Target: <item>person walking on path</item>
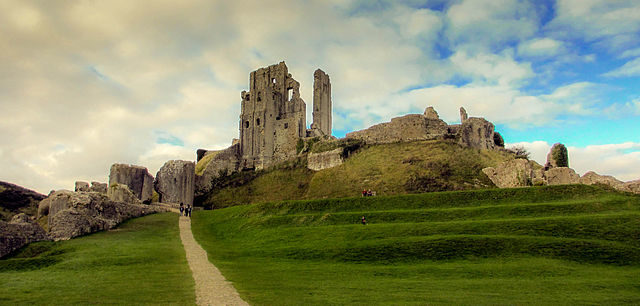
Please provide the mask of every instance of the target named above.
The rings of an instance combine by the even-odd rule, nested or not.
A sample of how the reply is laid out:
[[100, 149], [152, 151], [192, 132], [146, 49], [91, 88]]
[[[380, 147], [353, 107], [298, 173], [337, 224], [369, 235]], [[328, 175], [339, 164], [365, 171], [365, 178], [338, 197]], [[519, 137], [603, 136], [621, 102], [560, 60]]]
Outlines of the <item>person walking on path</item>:
[[187, 205], [186, 214], [184, 214], [188, 217], [191, 217], [191, 212], [192, 208], [191, 205]]
[[182, 216], [185, 208], [184, 207], [183, 203], [181, 201], [180, 205], [180, 209], [179, 207], [180, 212], [180, 216]]

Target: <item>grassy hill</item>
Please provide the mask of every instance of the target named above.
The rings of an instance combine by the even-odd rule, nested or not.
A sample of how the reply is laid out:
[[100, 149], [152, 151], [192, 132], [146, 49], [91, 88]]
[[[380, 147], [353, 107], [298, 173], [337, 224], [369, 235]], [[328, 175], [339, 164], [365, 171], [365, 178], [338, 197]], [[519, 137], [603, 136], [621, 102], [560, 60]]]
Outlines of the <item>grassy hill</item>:
[[12, 184], [0, 181], [0, 220], [8, 221], [16, 214], [21, 213], [25, 213], [29, 215], [36, 215], [39, 202], [46, 197], [45, 196], [34, 191]]
[[[397, 143], [362, 147], [349, 156], [342, 165], [316, 172], [306, 169], [306, 157], [302, 156], [298, 159], [275, 168], [259, 172], [247, 171], [219, 178], [214, 181], [214, 189], [208, 194], [195, 200], [205, 207], [220, 208], [243, 204], [271, 201], [305, 199], [334, 198], [358, 196], [363, 189], [371, 189], [379, 195], [390, 195], [449, 190], [461, 190], [491, 187], [493, 183], [481, 172], [482, 168], [496, 165], [503, 161], [514, 158], [512, 154], [501, 151], [480, 150], [463, 147], [453, 142], [440, 140]], [[312, 152], [326, 143], [317, 143], [308, 150]], [[206, 160], [201, 160], [198, 167], [202, 168]]]
[[[278, 202], [239, 206], [194, 214], [193, 229], [195, 237], [209, 253], [210, 258], [250, 303], [258, 305], [291, 304], [599, 304], [640, 304], [640, 197], [582, 185], [443, 192], [395, 196]], [[359, 223], [363, 214], [370, 223], [365, 226]]]
[[66, 241], [33, 243], [8, 258], [0, 260], [0, 304], [11, 305], [128, 304], [126, 305], [148, 304], [194, 305], [195, 301], [194, 283], [179, 236], [178, 216], [172, 213], [152, 215], [127, 221], [114, 230], [94, 234]]

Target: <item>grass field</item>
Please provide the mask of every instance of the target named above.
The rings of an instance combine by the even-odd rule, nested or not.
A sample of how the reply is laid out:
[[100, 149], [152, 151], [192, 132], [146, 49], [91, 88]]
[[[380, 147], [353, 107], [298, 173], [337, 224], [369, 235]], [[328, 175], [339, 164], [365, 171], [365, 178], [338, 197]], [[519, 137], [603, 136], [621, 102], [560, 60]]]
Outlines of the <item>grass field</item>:
[[[195, 237], [209, 253], [210, 258], [234, 284], [244, 298], [254, 305], [306, 304], [556, 304], [640, 304], [640, 197], [612, 192], [592, 186], [573, 185], [418, 194], [401, 196], [276, 202], [233, 207], [214, 211], [200, 211], [194, 214], [192, 227]], [[359, 223], [363, 214], [370, 223], [364, 226]]]
[[167, 213], [148, 216], [131, 220], [121, 225], [116, 229], [66, 241], [33, 243], [7, 259], [0, 260], [0, 305], [29, 304], [65, 305], [72, 304], [160, 304], [191, 305], [195, 304], [194, 282], [187, 264], [184, 250], [179, 237], [178, 216], [172, 213]]

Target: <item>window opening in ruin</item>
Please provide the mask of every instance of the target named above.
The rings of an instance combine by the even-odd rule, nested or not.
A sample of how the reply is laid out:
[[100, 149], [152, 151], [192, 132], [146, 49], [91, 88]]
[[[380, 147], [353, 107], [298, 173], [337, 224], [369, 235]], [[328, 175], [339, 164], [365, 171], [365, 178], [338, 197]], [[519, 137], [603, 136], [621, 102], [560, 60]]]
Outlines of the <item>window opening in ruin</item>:
[[276, 119], [277, 120], [281, 120], [281, 117], [277, 116]]
[[258, 92], [258, 94], [257, 101], [260, 102], [261, 100], [261, 92]]
[[258, 117], [256, 120], [256, 125], [259, 126], [260, 126], [260, 120]]
[[292, 98], [293, 88], [288, 88], [287, 91], [287, 101], [291, 101]]
[[288, 127], [288, 123], [284, 123], [284, 129], [287, 129]]
[[246, 121], [245, 124], [245, 128], [249, 128], [249, 121]]

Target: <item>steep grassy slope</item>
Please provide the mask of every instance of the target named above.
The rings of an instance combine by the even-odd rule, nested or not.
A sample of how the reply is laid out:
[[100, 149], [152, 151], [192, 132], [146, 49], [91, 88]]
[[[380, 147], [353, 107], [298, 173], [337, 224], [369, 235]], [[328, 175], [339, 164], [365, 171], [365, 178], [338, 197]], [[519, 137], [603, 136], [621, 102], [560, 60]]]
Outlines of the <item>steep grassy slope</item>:
[[480, 170], [514, 157], [506, 152], [470, 149], [451, 142], [443, 141], [420, 141], [406, 143], [397, 143], [365, 147], [350, 156], [342, 165], [316, 172], [306, 169], [304, 160], [290, 163], [268, 171], [235, 174], [231, 176], [219, 179], [214, 183], [215, 189], [209, 194], [199, 200], [204, 206], [218, 208], [250, 203], [285, 200], [349, 197], [358, 196], [363, 189], [371, 189], [379, 195], [389, 195], [448, 190], [461, 190], [494, 186]]
[[90, 304], [154, 304], [191, 305], [195, 302], [194, 283], [179, 236], [177, 214], [168, 213], [148, 216], [127, 221], [116, 229], [66, 241], [33, 243], [9, 258], [0, 260], [0, 305], [20, 305], [43, 304], [49, 305]]
[[0, 220], [9, 221], [14, 214], [25, 213], [29, 215], [36, 215], [37, 211], [37, 207], [40, 201], [45, 198], [45, 196], [34, 191], [12, 184], [0, 181]]
[[[612, 192], [591, 186], [574, 185], [432, 193], [385, 197], [291, 201], [240, 206], [214, 211], [202, 211], [194, 215], [193, 228], [196, 238], [209, 253], [210, 258], [236, 286], [244, 297], [254, 304], [461, 304], [593, 304], [640, 303], [640, 197]], [[359, 223], [364, 214], [370, 223], [364, 226]]]

